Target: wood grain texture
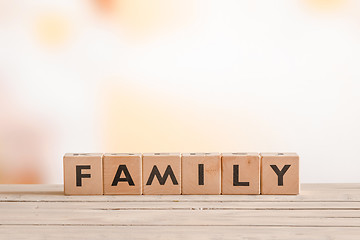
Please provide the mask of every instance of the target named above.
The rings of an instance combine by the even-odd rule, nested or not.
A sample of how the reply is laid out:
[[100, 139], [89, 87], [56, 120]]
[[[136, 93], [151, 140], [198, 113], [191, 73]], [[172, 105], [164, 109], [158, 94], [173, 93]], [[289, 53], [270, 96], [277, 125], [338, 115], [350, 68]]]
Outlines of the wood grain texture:
[[64, 193], [67, 195], [103, 195], [103, 179], [102, 156], [104, 154], [98, 153], [68, 153], [63, 156], [64, 179]]
[[103, 155], [103, 175], [104, 191], [104, 195], [142, 195], [142, 154], [124, 153], [109, 153]]
[[239, 226], [168, 226], [161, 227], [155, 226], [60, 226], [44, 226], [40, 225], [26, 226], [0, 226], [0, 236], [5, 236], [9, 239], [50, 239], [54, 240], [73, 239], [88, 239], [97, 240], [112, 239], [116, 240], [121, 239], [149, 239], [166, 240], [173, 239], [177, 240], [192, 239], [200, 240], [209, 239], [227, 239], [231, 240], [248, 239], [254, 240], [259, 239], [268, 239], [287, 240], [291, 239], [298, 240], [359, 240], [360, 228], [358, 227], [351, 228], [347, 227], [326, 227], [322, 228], [316, 227], [285, 227]]
[[62, 185], [0, 185], [0, 239], [155, 239], [303, 239], [359, 239], [360, 233], [360, 184], [302, 184], [300, 194], [292, 196], [264, 195], [134, 195], [64, 196]]
[[222, 153], [222, 194], [260, 194], [260, 159], [258, 153]]
[[182, 189], [182, 194], [198, 194], [196, 195], [210, 194], [214, 195], [217, 194], [221, 194], [221, 157], [220, 153], [183, 153], [181, 159]]
[[181, 157], [180, 153], [145, 153], [142, 160], [143, 162], [143, 175], [142, 173], [143, 193], [145, 195], [153, 195], [176, 194], [181, 194]]
[[278, 194], [299, 194], [299, 156], [295, 153], [260, 153], [261, 159], [261, 194], [265, 195]]

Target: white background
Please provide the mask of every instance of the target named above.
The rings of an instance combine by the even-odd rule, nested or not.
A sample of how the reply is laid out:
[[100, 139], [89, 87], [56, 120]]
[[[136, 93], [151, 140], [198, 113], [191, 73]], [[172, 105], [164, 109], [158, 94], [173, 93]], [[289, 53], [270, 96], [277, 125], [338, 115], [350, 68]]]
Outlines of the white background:
[[[103, 13], [88, 1], [0, 1], [0, 107], [2, 119], [0, 123], [0, 162], [4, 169], [17, 170], [17, 161], [29, 153], [42, 158], [35, 164], [46, 183], [62, 183], [62, 155], [66, 152], [84, 152], [219, 151], [291, 151], [300, 154], [301, 182], [359, 182], [360, 112], [360, 7], [357, 1], [255, 1], [155, 1], [150, 4], [140, 1], [115, 3], [110, 11]], [[26, 151], [22, 156], [12, 157], [14, 152]], [[49, 24], [50, 31], [42, 28], [42, 21]], [[30, 144], [39, 151], [24, 150]]]

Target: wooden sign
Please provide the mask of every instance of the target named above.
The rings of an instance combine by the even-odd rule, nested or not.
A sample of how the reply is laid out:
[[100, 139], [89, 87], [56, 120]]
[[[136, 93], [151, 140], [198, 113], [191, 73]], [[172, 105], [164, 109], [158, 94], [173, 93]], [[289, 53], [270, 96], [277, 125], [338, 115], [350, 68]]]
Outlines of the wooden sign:
[[239, 195], [244, 194], [251, 194], [278, 195], [282, 194], [293, 195], [299, 194], [299, 156], [295, 153], [187, 153], [150, 153], [146, 154], [134, 153], [108, 153], [104, 154], [94, 153], [66, 153], [63, 158], [64, 166], [64, 195], [137, 195], [186, 194], [197, 195], [210, 194], [214, 195], [223, 194]]

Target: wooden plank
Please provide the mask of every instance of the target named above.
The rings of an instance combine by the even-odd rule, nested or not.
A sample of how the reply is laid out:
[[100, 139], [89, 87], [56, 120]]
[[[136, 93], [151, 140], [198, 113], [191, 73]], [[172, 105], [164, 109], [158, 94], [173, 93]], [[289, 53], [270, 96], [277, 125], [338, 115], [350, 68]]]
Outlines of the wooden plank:
[[154, 202], [56, 202], [54, 205], [54, 202], [4, 202], [0, 203], [0, 211], [10, 210], [21, 211], [25, 210], [48, 209], [50, 210], [55, 209], [75, 209], [112, 210], [295, 210], [293, 211], [302, 210], [327, 210], [331, 211], [344, 210], [360, 210], [360, 202], [240, 202], [178, 202], [175, 201], [171, 202], [160, 202], [162, 203]]
[[[335, 211], [323, 210], [296, 210], [298, 211], [290, 210], [231, 210], [187, 210], [179, 209], [171, 213], [176, 214], [180, 216], [194, 214], [192, 215], [205, 216], [219, 216], [250, 217], [278, 217], [301, 218], [360, 218], [360, 210], [339, 210]], [[35, 214], [44, 216], [46, 218], [45, 214], [52, 215], [48, 217], [51, 218], [56, 215], [63, 216], [63, 214], [67, 214], [71, 215], [76, 212], [76, 216], [85, 218], [90, 214], [96, 220], [95, 216], [100, 216], [105, 213], [108, 217], [117, 218], [120, 213], [123, 216], [134, 214], [147, 216], [152, 214], [155, 216], [160, 215], [169, 210], [161, 210], [149, 209], [145, 210], [131, 209], [122, 210], [114, 209], [76, 209], [54, 208], [51, 209], [45, 208], [25, 209], [20, 207], [19, 208], [7, 209], [2, 209], [2, 215], [11, 214], [8, 218], [10, 220], [19, 217], [16, 215], [26, 216], [30, 216]], [[4, 217], [0, 216], [0, 223], [6, 220]]]
[[6, 239], [143, 239], [149, 237], [159, 239], [262, 239], [359, 239], [360, 233], [360, 184], [302, 184], [302, 190], [299, 196], [278, 196], [218, 195], [132, 196], [63, 196], [63, 185], [0, 185], [0, 239]]
[[114, 240], [125, 239], [148, 239], [150, 235], [152, 239], [163, 240], [174, 239], [195, 239], [199, 240], [208, 239], [227, 239], [231, 240], [246, 239], [250, 239], [254, 240], [258, 239], [299, 240], [358, 240], [360, 233], [360, 228], [342, 227], [262, 227], [247, 226], [245, 227], [231, 226], [220, 226], [216, 227], [204, 226], [199, 227], [195, 226], [168, 226], [164, 227], [144, 226], [0, 226], [0, 235], [6, 239], [50, 239], [54, 240], [71, 239]]
[[0, 185], [0, 202], [37, 202], [41, 201], [60, 202], [67, 202], [71, 201], [84, 202], [122, 202], [126, 201], [133, 202], [167, 202], [171, 201], [186, 202], [236, 202], [240, 201], [257, 202], [267, 201], [270, 202], [352, 202], [360, 202], [360, 184], [355, 183], [353, 184], [303, 184], [299, 195], [293, 196], [281, 195], [177, 195], [131, 196], [127, 195], [121, 196], [63, 196], [63, 185]]
[[96, 240], [111, 239], [147, 239], [150, 235], [152, 239], [164, 240], [171, 239], [195, 239], [199, 240], [206, 239], [227, 239], [231, 240], [246, 239], [273, 239], [286, 240], [290, 239], [297, 240], [326, 240], [330, 239], [335, 240], [359, 240], [360, 228], [348, 228], [306, 227], [238, 227], [234, 226], [208, 227], [177, 226], [157, 227], [152, 227], [143, 226], [139, 227], [131, 226], [47, 226], [0, 226], [0, 236], [5, 236], [9, 239], [50, 239], [54, 240], [71, 239], [91, 239]]
[[290, 210], [276, 211], [272, 210], [264, 211], [251, 210], [233, 211], [218, 210], [204, 211], [179, 210], [170, 212], [165, 210], [122, 210], [118, 211], [100, 210], [69, 210], [59, 209], [51, 211], [38, 209], [35, 211], [2, 211], [0, 218], [0, 225], [85, 225], [94, 226], [98, 225], [121, 226], [291, 226], [308, 227], [312, 226], [353, 227], [360, 227], [360, 215], [359, 211], [340, 210], [335, 212], [333, 211], [310, 211], [306, 210], [294, 211]]

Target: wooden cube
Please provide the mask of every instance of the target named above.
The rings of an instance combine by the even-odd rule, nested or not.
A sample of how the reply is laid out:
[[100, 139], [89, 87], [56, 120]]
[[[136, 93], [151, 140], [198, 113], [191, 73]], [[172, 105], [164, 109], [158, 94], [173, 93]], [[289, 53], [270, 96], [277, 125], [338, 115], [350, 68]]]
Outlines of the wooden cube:
[[221, 194], [221, 155], [218, 153], [186, 153], [182, 155], [182, 163], [181, 167], [182, 183], [182, 194], [211, 194], [216, 195]]
[[222, 153], [222, 194], [260, 194], [260, 158], [258, 153]]
[[103, 195], [103, 181], [102, 158], [103, 154], [97, 153], [68, 153], [63, 157], [64, 177], [64, 191], [65, 195]]
[[150, 195], [177, 194], [181, 194], [181, 155], [178, 153], [150, 153], [146, 154], [143, 154], [143, 195]]
[[278, 194], [299, 194], [299, 156], [295, 153], [261, 153], [261, 194], [267, 195]]
[[103, 155], [103, 164], [104, 194], [107, 195], [120, 195], [122, 194], [129, 195], [133, 194], [138, 195], [142, 194], [142, 154], [126, 153], [109, 153]]

